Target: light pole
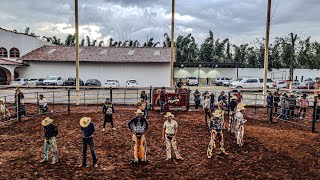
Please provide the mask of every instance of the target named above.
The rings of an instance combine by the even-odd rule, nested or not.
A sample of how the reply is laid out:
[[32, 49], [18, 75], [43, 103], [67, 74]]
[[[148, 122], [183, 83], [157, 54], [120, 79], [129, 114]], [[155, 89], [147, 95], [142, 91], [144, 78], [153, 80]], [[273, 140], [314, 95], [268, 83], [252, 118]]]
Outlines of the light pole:
[[174, 65], [173, 67], [174, 59], [174, 54], [175, 56], [174, 49], [174, 20], [175, 4], [175, 0], [172, 0], [172, 15], [171, 32], [171, 59], [170, 64], [171, 76], [170, 74], [171, 87], [174, 87]]

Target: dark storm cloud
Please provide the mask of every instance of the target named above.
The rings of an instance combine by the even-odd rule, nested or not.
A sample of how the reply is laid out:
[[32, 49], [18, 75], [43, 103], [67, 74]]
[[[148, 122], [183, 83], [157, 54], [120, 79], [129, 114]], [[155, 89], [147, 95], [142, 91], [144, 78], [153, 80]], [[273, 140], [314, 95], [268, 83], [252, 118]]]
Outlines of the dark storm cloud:
[[[94, 38], [103, 38], [112, 36], [116, 39], [120, 40], [131, 39], [136, 39], [143, 41], [150, 37], [154, 37], [158, 41], [162, 41], [164, 32], [170, 32], [171, 0], [79, 0], [79, 21], [82, 28], [83, 34], [89, 33]], [[262, 0], [176, 0], [176, 35], [180, 34], [184, 35], [191, 33], [198, 39], [203, 40], [207, 34], [209, 29], [214, 31], [216, 38], [224, 38], [228, 37], [237, 42], [250, 41], [256, 38], [262, 38], [265, 33], [265, 23], [267, 0]], [[67, 33], [71, 33], [74, 26], [74, 0], [14, 0], [1, 0], [0, 13], [0, 26], [5, 28], [23, 31], [25, 27], [30, 27], [31, 30], [42, 35], [56, 35], [60, 37], [65, 37]], [[307, 1], [295, 0], [287, 1], [281, 0], [273, 0], [272, 9], [273, 18], [271, 23], [272, 27], [271, 31], [272, 37], [285, 35], [293, 31], [294, 32], [309, 35], [315, 39], [320, 40], [320, 26], [318, 21], [320, 5], [320, 1], [316, 0], [305, 0]], [[274, 12], [279, 1], [280, 2], [275, 13]]]

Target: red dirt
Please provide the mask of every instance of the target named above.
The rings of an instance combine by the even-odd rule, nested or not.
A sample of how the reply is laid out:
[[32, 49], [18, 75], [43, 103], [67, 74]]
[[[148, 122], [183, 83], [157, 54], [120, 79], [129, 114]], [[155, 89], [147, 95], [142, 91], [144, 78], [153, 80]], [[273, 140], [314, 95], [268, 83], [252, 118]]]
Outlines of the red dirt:
[[[114, 116], [114, 120], [117, 130], [112, 132], [109, 124], [107, 132], [102, 132], [102, 115], [99, 110], [90, 111], [79, 108], [78, 113], [66, 114], [56, 114], [50, 115], [59, 129], [59, 134], [57, 139], [60, 163], [54, 165], [38, 163], [43, 157], [43, 129], [40, 123], [45, 116], [40, 116], [32, 118], [26, 118], [21, 122], [10, 124], [0, 127], [0, 179], [82, 179], [86, 178], [103, 179], [224, 179], [236, 178], [249, 179], [312, 179], [320, 176], [319, 158], [320, 154], [320, 134], [313, 134], [307, 129], [292, 124], [281, 122], [274, 124], [269, 124], [263, 110], [255, 111], [248, 108], [247, 113], [248, 122], [246, 126], [245, 143], [243, 147], [236, 147], [234, 136], [225, 131], [225, 146], [229, 156], [215, 156], [211, 159], [207, 159], [206, 151], [209, 140], [209, 133], [201, 112], [178, 112], [174, 113], [179, 124], [179, 130], [177, 139], [184, 161], [165, 161], [165, 144], [161, 138], [162, 116], [155, 112], [150, 113], [149, 122], [150, 126], [146, 135], [148, 146], [148, 151], [147, 155], [150, 162], [146, 164], [130, 165], [131, 155], [130, 139], [131, 135], [127, 127], [127, 122], [133, 115], [133, 110], [118, 110]], [[81, 162], [81, 135], [79, 120], [82, 116], [91, 116], [96, 126], [96, 130], [94, 140], [99, 166], [98, 168], [79, 168], [75, 167]], [[91, 157], [88, 153], [89, 163], [91, 162]]]

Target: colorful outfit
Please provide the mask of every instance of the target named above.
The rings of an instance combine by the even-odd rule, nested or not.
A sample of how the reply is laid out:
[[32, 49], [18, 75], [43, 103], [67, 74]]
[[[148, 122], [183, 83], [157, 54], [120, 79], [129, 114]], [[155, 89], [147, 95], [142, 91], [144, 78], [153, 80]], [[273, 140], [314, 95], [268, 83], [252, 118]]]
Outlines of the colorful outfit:
[[166, 149], [166, 153], [167, 159], [171, 159], [171, 145], [173, 149], [177, 159], [181, 159], [182, 158], [178, 150], [176, 140], [177, 139], [173, 138], [178, 127], [178, 123], [174, 120], [170, 120], [172, 121], [170, 123], [168, 120], [164, 122], [163, 129], [165, 129], [165, 137]]
[[44, 98], [41, 99], [41, 97], [38, 101], [39, 108], [39, 112], [40, 114], [45, 113], [49, 112], [48, 111], [48, 109], [47, 100]]
[[97, 164], [97, 159], [94, 146], [93, 138], [93, 134], [95, 130], [95, 126], [94, 123], [90, 122], [90, 124], [86, 127], [81, 127], [82, 133], [82, 166], [86, 166], [87, 165], [86, 161], [87, 151], [87, 145], [89, 145], [94, 165]]
[[248, 122], [246, 121], [248, 120], [245, 120], [243, 115], [241, 111], [238, 111], [236, 114], [236, 127], [237, 131], [236, 132], [237, 144], [240, 146], [242, 146], [244, 142], [243, 137], [244, 139], [244, 123]]
[[208, 98], [204, 99], [203, 103], [203, 107], [205, 115], [205, 121], [207, 125], [208, 123], [207, 119], [209, 118], [210, 119], [211, 118], [210, 103], [210, 98], [206, 97]]
[[134, 133], [132, 136], [132, 142], [133, 158], [134, 156], [133, 162], [137, 163], [139, 160], [145, 162], [147, 161], [146, 152], [147, 154], [147, 146], [146, 139], [144, 133], [148, 128], [148, 123], [146, 119], [142, 117], [141, 116], [140, 120], [136, 117], [129, 121], [128, 126], [130, 130], [134, 132]]
[[112, 103], [104, 103], [103, 107], [104, 121], [103, 128], [105, 128], [106, 124], [107, 123], [111, 123], [112, 128], [114, 128], [113, 120], [113, 116], [112, 115], [114, 112], [114, 107]]
[[51, 149], [52, 153], [52, 161], [54, 162], [58, 162], [57, 146], [56, 141], [56, 136], [58, 135], [58, 131], [57, 127], [52, 124], [47, 125], [49, 126], [44, 126], [44, 134], [45, 138], [44, 143], [44, 161], [48, 161], [49, 160], [48, 156], [48, 152], [49, 148]]
[[302, 98], [298, 101], [299, 107], [300, 105], [300, 110], [299, 115], [301, 119], [305, 118], [306, 113], [307, 109], [308, 105], [309, 107], [309, 102], [306, 98]]
[[223, 128], [222, 118], [220, 117], [212, 117], [210, 120], [210, 126], [209, 126], [211, 130], [211, 136], [207, 151], [207, 155], [209, 159], [210, 158], [212, 157], [212, 153], [213, 149], [219, 148], [221, 153], [225, 153], [224, 145]]

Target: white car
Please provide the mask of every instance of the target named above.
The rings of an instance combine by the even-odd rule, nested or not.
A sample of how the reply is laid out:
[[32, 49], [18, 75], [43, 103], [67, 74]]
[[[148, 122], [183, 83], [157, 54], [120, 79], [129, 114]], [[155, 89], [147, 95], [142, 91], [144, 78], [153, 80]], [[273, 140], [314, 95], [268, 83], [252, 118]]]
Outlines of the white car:
[[223, 81], [223, 86], [227, 86], [227, 88], [230, 84], [231, 83], [236, 81], [240, 81], [243, 79], [241, 78], [232, 78], [231, 80], [224, 82]]
[[218, 86], [222, 86], [224, 82], [229, 82], [230, 80], [230, 78], [223, 77], [219, 77], [215, 79], [213, 83], [217, 85]]
[[48, 86], [62, 86], [64, 81], [62, 78], [63, 77], [57, 76], [47, 76], [45, 80], [44, 79], [42, 84]]
[[193, 85], [198, 86], [199, 84], [198, 78], [194, 77], [187, 77], [186, 80], [186, 85], [189, 86]]
[[[240, 82], [236, 81], [229, 84], [231, 85], [229, 87], [233, 89], [262, 89], [263, 87], [263, 79], [261, 78], [243, 78]], [[267, 79], [267, 88], [268, 88], [272, 87], [273, 81], [271, 79]]]
[[28, 81], [28, 85], [36, 86], [37, 85], [41, 84], [44, 79], [40, 79], [42, 78], [38, 79], [29, 79]]
[[129, 79], [131, 80], [127, 80], [126, 83], [126, 87], [138, 87], [138, 81], [133, 79]]
[[120, 87], [120, 84], [118, 80], [107, 80], [104, 85], [106, 87]]
[[12, 80], [10, 84], [13, 85], [27, 85], [28, 83], [28, 79], [22, 78], [19, 78], [15, 79], [13, 82]]

